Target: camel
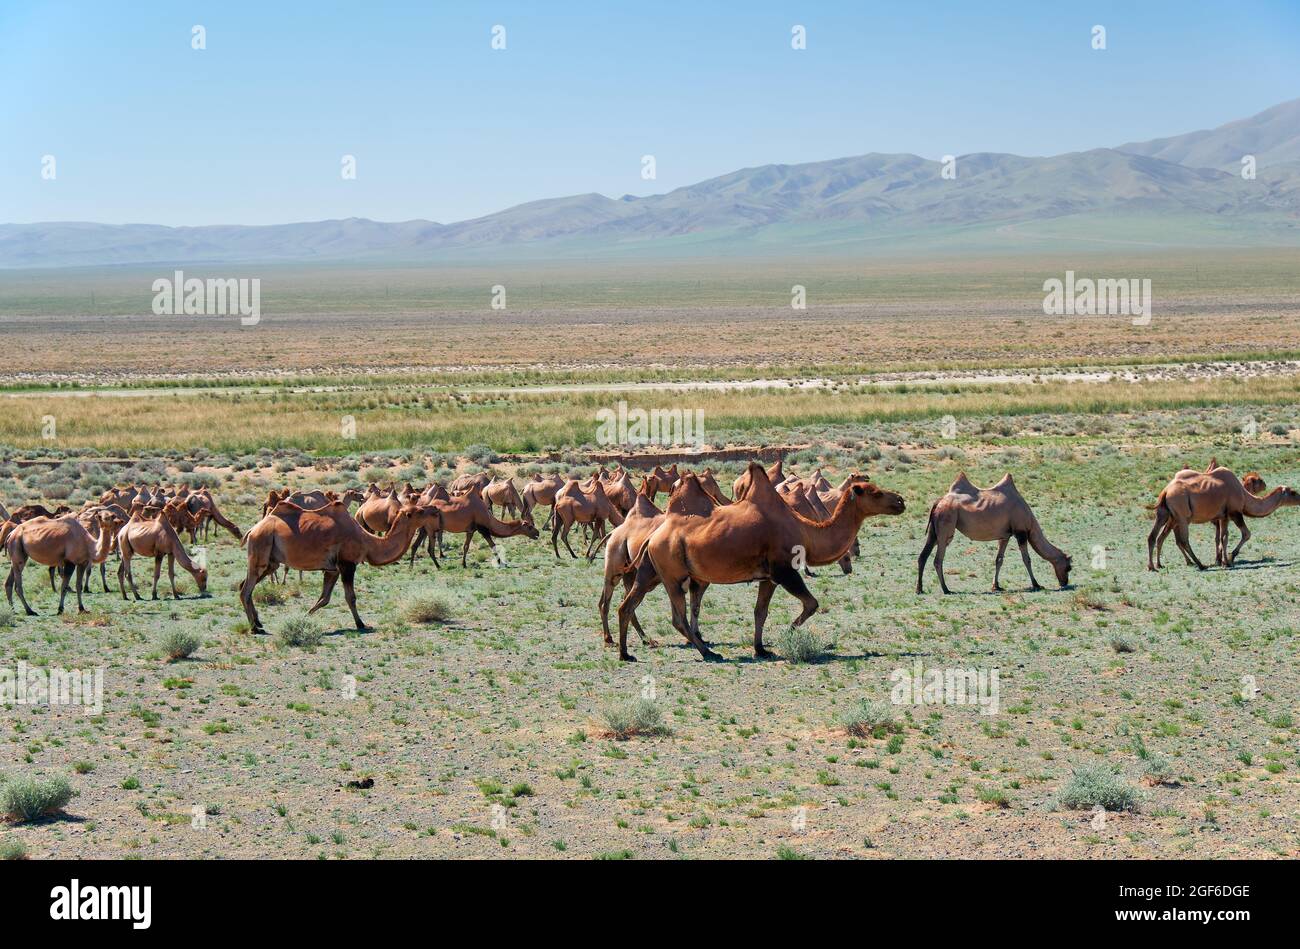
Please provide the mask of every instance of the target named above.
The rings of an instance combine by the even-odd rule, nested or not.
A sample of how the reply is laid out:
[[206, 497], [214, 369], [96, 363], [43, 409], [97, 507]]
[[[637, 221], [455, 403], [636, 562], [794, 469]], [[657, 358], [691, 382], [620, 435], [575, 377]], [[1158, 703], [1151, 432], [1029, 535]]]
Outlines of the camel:
[[5, 583], [6, 598], [12, 609], [15, 588], [27, 615], [37, 615], [26, 599], [22, 581], [23, 571], [29, 560], [58, 569], [63, 578], [59, 599], [58, 613], [62, 615], [69, 586], [75, 571], [76, 577], [76, 597], [79, 612], [87, 612], [82, 601], [83, 582], [90, 565], [107, 557], [111, 531], [102, 526], [97, 543], [75, 516], [62, 516], [56, 518], [36, 517], [13, 526], [5, 535], [5, 545], [11, 564], [11, 569]]
[[997, 541], [999, 545], [995, 561], [994, 592], [1001, 592], [1000, 573], [1006, 548], [1012, 536], [1016, 539], [1034, 591], [1042, 590], [1033, 573], [1028, 547], [1053, 566], [1060, 588], [1067, 587], [1072, 558], [1049, 542], [1032, 511], [1015, 486], [1011, 474], [1007, 473], [993, 488], [980, 489], [973, 485], [962, 471], [946, 494], [932, 505], [927, 524], [924, 546], [918, 559], [917, 594], [923, 593], [922, 576], [931, 551], [935, 551], [934, 567], [944, 594], [950, 593], [943, 572], [944, 555], [957, 529], [972, 541]]
[[[110, 592], [106, 577], [106, 559], [117, 546], [116, 533], [128, 519], [128, 515], [118, 505], [91, 505], [77, 515], [78, 520], [98, 544], [101, 532], [106, 530], [109, 534], [110, 540], [109, 548], [97, 562], [100, 568], [101, 582], [104, 593]], [[91, 593], [91, 571], [87, 569], [83, 592]], [[52, 590], [55, 568], [50, 567]]]
[[[554, 474], [544, 477], [534, 473], [531, 481], [525, 485], [522, 493], [523, 511], [523, 516], [533, 521], [532, 509], [539, 506], [553, 507], [555, 495], [564, 486], [565, 480], [558, 474]], [[543, 525], [542, 529], [549, 529], [553, 515], [553, 508]]]
[[[1216, 565], [1225, 565], [1227, 534], [1227, 517], [1214, 520], [1215, 535]], [[1251, 494], [1257, 496], [1266, 489], [1266, 484], [1258, 472], [1247, 472], [1241, 480], [1243, 488]], [[1156, 566], [1161, 566], [1160, 559], [1164, 541], [1172, 528], [1172, 522], [1167, 522], [1156, 543]], [[1212, 457], [1206, 469], [1207, 474], [1220, 467], [1216, 458]], [[1192, 562], [1185, 557], [1188, 565]]]
[[722, 491], [716, 480], [711, 468], [707, 467], [697, 475], [701, 487], [717, 505], [728, 505], [733, 503]]
[[[665, 513], [657, 508], [649, 498], [649, 478], [646, 478], [622, 524], [618, 525], [601, 540], [606, 542], [604, 584], [599, 603], [603, 636], [605, 645], [615, 644], [609, 629], [608, 615], [616, 580], [623, 580], [625, 596], [634, 583], [633, 554], [662, 521]], [[703, 489], [701, 481], [689, 474], [682, 477], [669, 499], [666, 512], [684, 515], [709, 516], [718, 505]], [[656, 649], [659, 644], [646, 636], [634, 612], [628, 617], [643, 644]], [[659, 582], [656, 574], [646, 592]]]
[[559, 559], [558, 541], [562, 540], [573, 558], [578, 559], [569, 542], [569, 534], [573, 524], [578, 523], [592, 526], [593, 536], [586, 553], [587, 559], [591, 560], [594, 552], [591, 546], [605, 534], [605, 524], [608, 520], [617, 526], [623, 522], [624, 516], [606, 495], [603, 482], [595, 478], [590, 493], [582, 489], [578, 482], [571, 482], [556, 495], [552, 523], [552, 544], [555, 555]]
[[196, 529], [190, 533], [191, 544], [196, 541], [197, 530], [201, 527], [204, 541], [206, 541], [210, 523], [215, 523], [226, 530], [237, 539], [242, 539], [242, 530], [221, 512], [211, 494], [208, 488], [201, 488], [196, 491], [188, 493], [183, 497], [186, 508], [196, 521]]
[[[1217, 467], [1203, 473], [1188, 468], [1179, 471], [1160, 494], [1154, 507], [1155, 522], [1148, 537], [1148, 571], [1160, 569], [1159, 548], [1170, 531], [1187, 563], [1203, 570], [1204, 566], [1190, 546], [1188, 528], [1191, 524], [1216, 522], [1216, 562], [1230, 568], [1240, 550], [1251, 535], [1244, 518], [1267, 517], [1280, 507], [1300, 505], [1300, 494], [1286, 486], [1275, 487], [1267, 496], [1259, 497], [1246, 490], [1242, 482], [1227, 468]], [[1231, 554], [1227, 553], [1227, 523], [1230, 518], [1241, 532], [1241, 538]], [[1256, 474], [1252, 484], [1263, 481]], [[1217, 529], [1219, 521], [1224, 525], [1221, 531]]]
[[648, 496], [652, 503], [660, 491], [670, 494], [680, 477], [678, 465], [674, 462], [667, 470], [656, 464], [645, 480], [648, 484]]
[[460, 476], [453, 480], [449, 486], [449, 490], [453, 495], [466, 492], [476, 487], [482, 490], [492, 481], [492, 475], [485, 471], [469, 474]]
[[[751, 483], [750, 469], [748, 469], [736, 478], [733, 484], [733, 501], [738, 502], [744, 500]], [[766, 478], [771, 486], [776, 487], [786, 480], [783, 468], [783, 460], [779, 457], [776, 462], [765, 471]]]
[[175, 566], [177, 562], [195, 579], [199, 597], [207, 597], [207, 570], [196, 565], [185, 548], [175, 527], [166, 516], [148, 520], [133, 516], [117, 533], [117, 544], [120, 556], [118, 571], [118, 583], [123, 599], [127, 600], [126, 583], [130, 584], [131, 590], [137, 602], [142, 599], [135, 584], [131, 567], [133, 556], [154, 557], [154, 572], [152, 599], [158, 600], [158, 585], [163, 559], [166, 558], [173, 599], [180, 598], [175, 582]]
[[498, 480], [494, 478], [487, 486], [482, 489], [482, 494], [490, 508], [494, 505], [502, 507], [502, 517], [508, 515], [513, 518], [524, 511], [524, 503], [512, 480], [508, 478]]
[[240, 597], [253, 633], [265, 633], [253, 601], [253, 593], [257, 584], [283, 564], [301, 570], [320, 570], [324, 575], [322, 594], [308, 612], [313, 613], [329, 603], [335, 583], [342, 577], [346, 600], [358, 630], [367, 629], [356, 608], [354, 581], [356, 566], [362, 562], [381, 567], [401, 559], [416, 529], [438, 530], [441, 518], [436, 510], [411, 504], [402, 507], [391, 521], [386, 536], [380, 537], [368, 532], [337, 502], [316, 510], [307, 510], [290, 502], [282, 502], [249, 531], [245, 538], [248, 554], [247, 574], [240, 586]]
[[754, 613], [754, 654], [760, 658], [770, 654], [761, 641], [770, 601], [778, 584], [802, 602], [803, 609], [793, 626], [801, 625], [820, 608], [817, 599], [808, 590], [794, 564], [801, 558], [812, 566], [837, 562], [848, 550], [864, 519], [875, 514], [900, 514], [906, 509], [902, 496], [881, 489], [862, 477], [856, 477], [828, 522], [813, 522], [801, 516], [782, 501], [760, 464], [752, 461], [743, 476], [747, 478], [743, 502], [717, 508], [706, 518], [668, 513], [635, 555], [636, 579], [619, 608], [620, 660], [635, 661], [625, 648], [629, 618], [657, 575], [670, 599], [673, 626], [689, 640], [707, 661], [718, 658], [699, 637], [698, 621], [688, 621], [686, 598], [688, 587], [696, 602], [691, 611], [698, 616], [698, 603], [708, 585], [760, 581]]
[[477, 487], [473, 487], [465, 493], [451, 497], [444, 501], [434, 501], [431, 508], [439, 513], [440, 521], [429, 530], [420, 532], [411, 548], [410, 562], [412, 567], [421, 542], [427, 535], [430, 558], [436, 563], [434, 535], [441, 532], [462, 533], [466, 535], [462, 551], [462, 567], [467, 567], [467, 556], [474, 535], [479, 534], [486, 540], [490, 548], [495, 551], [493, 539], [522, 535], [535, 539], [540, 534], [530, 520], [504, 521], [496, 518]]
[[626, 471], [621, 469], [616, 473], [607, 477], [603, 476], [603, 489], [610, 502], [625, 516], [635, 504], [638, 493]]
[[367, 496], [355, 513], [355, 519], [364, 527], [375, 534], [381, 534], [387, 531], [392, 520], [404, 505], [397, 492]]
[[37, 517], [56, 518], [71, 512], [71, 508], [65, 505], [59, 505], [52, 511], [38, 503], [23, 504], [11, 513], [8, 519], [16, 523], [21, 523]]

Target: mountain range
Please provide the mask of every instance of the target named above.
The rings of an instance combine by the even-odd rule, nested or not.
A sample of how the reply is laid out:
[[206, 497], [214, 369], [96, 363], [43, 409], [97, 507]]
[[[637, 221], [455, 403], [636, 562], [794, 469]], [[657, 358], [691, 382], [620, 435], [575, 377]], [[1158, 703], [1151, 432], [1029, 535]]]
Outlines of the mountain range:
[[[387, 223], [358, 218], [278, 225], [177, 227], [136, 224], [114, 225], [75, 222], [0, 224], [0, 268], [140, 264], [333, 261], [422, 262], [511, 257], [848, 251], [874, 245], [975, 245], [1003, 240], [1061, 239], [1070, 234], [1142, 235], [1141, 243], [1217, 242], [1300, 243], [1300, 98], [1211, 130], [1048, 157], [981, 153], [958, 156], [948, 177], [941, 163], [914, 155], [877, 153], [794, 165], [772, 164], [746, 168], [659, 195], [613, 198], [593, 193], [530, 202], [473, 220], [447, 224], [421, 220]], [[1255, 178], [1242, 177], [1244, 155], [1255, 156]]]

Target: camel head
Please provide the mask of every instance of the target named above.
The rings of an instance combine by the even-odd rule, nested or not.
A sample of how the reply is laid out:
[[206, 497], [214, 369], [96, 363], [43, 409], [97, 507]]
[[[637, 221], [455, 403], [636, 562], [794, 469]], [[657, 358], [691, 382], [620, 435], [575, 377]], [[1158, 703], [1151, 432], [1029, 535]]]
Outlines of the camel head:
[[1300, 505], [1300, 493], [1286, 486], [1276, 489], [1281, 492], [1281, 499], [1278, 506], [1291, 506]]
[[193, 575], [198, 589], [198, 594], [202, 597], [208, 597], [207, 588], [208, 572], [206, 568], [202, 567], [196, 567]]
[[855, 475], [846, 494], [842, 496], [841, 504], [847, 497], [864, 516], [877, 515], [898, 515], [905, 511], [905, 502], [902, 496], [894, 492], [882, 489], [871, 482], [864, 476]]
[[1257, 472], [1252, 471], [1247, 473], [1243, 478], [1241, 482], [1243, 488], [1250, 493], [1257, 495], [1266, 488], [1266, 483]]
[[1069, 575], [1072, 565], [1072, 558], [1062, 552], [1059, 560], [1053, 562], [1054, 571], [1059, 585], [1061, 589], [1067, 588], [1069, 581]]

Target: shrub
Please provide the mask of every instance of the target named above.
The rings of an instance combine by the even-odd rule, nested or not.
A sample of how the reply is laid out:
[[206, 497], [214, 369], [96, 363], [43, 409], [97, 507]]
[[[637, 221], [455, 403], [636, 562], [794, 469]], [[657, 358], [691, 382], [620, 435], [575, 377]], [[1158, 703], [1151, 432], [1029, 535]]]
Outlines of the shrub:
[[1173, 766], [1167, 759], [1157, 756], [1150, 756], [1144, 761], [1143, 770], [1143, 780], [1153, 785], [1165, 785], [1174, 783], [1175, 779]]
[[670, 734], [670, 729], [663, 724], [660, 709], [652, 700], [639, 698], [623, 705], [608, 707], [603, 714], [605, 722], [611, 735], [620, 741], [635, 736], [660, 736]]
[[824, 658], [825, 645], [818, 635], [805, 626], [789, 626], [778, 637], [777, 645], [780, 652], [788, 661], [796, 664], [813, 663]]
[[0, 628], [7, 628], [16, 625], [16, 618], [11, 608], [6, 605], [0, 605]]
[[881, 700], [862, 699], [842, 717], [841, 721], [849, 734], [856, 737], [866, 737], [878, 731], [897, 731], [897, 724], [894, 720], [892, 709], [889, 704]]
[[304, 617], [289, 619], [280, 629], [277, 635], [277, 643], [283, 648], [299, 647], [310, 650], [319, 645], [323, 636], [323, 630], [315, 623]]
[[1129, 784], [1116, 767], [1101, 763], [1084, 765], [1076, 768], [1060, 795], [1060, 804], [1069, 809], [1089, 809], [1099, 805], [1109, 811], [1136, 811], [1140, 801], [1140, 794], [1137, 788]]
[[160, 643], [162, 650], [171, 663], [191, 656], [201, 646], [201, 639], [195, 634], [181, 630], [173, 629], [164, 634]]
[[61, 811], [74, 795], [71, 785], [65, 777], [21, 778], [13, 779], [4, 784], [2, 793], [3, 811], [11, 820], [26, 822], [38, 820]]
[[401, 617], [410, 623], [425, 624], [446, 622], [452, 615], [451, 608], [445, 598], [431, 592], [416, 592], [403, 600], [400, 611]]
[[14, 839], [9, 839], [0, 844], [0, 860], [21, 860], [26, 859], [27, 855], [26, 847], [20, 840]]
[[1132, 640], [1122, 635], [1117, 634], [1110, 637], [1110, 644], [1112, 649], [1117, 653], [1131, 653], [1136, 651], [1136, 647]]

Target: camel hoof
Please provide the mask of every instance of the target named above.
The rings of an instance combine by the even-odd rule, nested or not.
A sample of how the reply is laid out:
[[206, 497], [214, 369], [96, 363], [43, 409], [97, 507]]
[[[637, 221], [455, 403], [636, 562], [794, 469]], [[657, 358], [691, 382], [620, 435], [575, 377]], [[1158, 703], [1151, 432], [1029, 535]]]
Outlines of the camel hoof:
[[1043, 587], [1040, 585], [1034, 584], [1036, 585], [1031, 586], [1030, 591], [1033, 592], [1039, 592], [1043, 590]]
[[991, 592], [997, 593], [1004, 592], [1004, 588], [999, 584], [994, 584], [991, 588]]
[[647, 648], [656, 649], [660, 648], [661, 645], [659, 641], [652, 639], [644, 639], [644, 644]]
[[29, 609], [26, 611], [26, 615], [31, 616], [38, 616], [39, 614], [33, 610]]
[[621, 653], [619, 657], [620, 661], [633, 663], [637, 661], [636, 657], [629, 653]]
[[701, 649], [701, 655], [702, 659], [707, 662], [719, 662], [723, 661], [723, 657], [719, 654], [709, 649]]
[[754, 649], [755, 658], [763, 659], [774, 658], [774, 654], [770, 650], [764, 647]]

